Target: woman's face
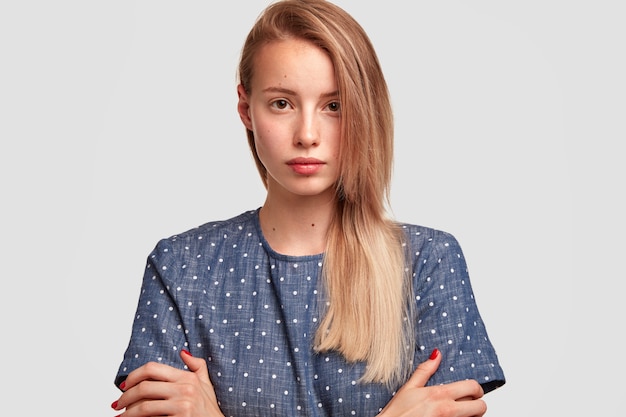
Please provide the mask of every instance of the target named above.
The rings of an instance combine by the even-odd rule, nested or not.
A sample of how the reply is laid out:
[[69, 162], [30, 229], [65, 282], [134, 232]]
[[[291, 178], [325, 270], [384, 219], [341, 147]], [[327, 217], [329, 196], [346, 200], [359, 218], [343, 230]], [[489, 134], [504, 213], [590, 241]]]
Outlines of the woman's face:
[[338, 159], [341, 118], [341, 109], [333, 64], [323, 50], [309, 42], [297, 39], [289, 39], [270, 43], [261, 47], [254, 58], [254, 74], [247, 94], [240, 84], [238, 88], [239, 99], [238, 110], [245, 127], [254, 133], [256, 153], [267, 170], [269, 195], [279, 193], [300, 196], [334, 195], [334, 186], [339, 176]]

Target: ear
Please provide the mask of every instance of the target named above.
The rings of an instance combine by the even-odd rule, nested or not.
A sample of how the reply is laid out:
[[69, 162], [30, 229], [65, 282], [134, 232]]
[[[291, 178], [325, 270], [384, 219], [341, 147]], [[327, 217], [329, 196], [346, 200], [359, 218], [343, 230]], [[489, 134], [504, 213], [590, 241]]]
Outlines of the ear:
[[237, 85], [238, 101], [237, 107], [240, 118], [245, 126], [248, 130], [252, 131], [252, 121], [250, 116], [250, 112], [249, 97], [242, 84]]

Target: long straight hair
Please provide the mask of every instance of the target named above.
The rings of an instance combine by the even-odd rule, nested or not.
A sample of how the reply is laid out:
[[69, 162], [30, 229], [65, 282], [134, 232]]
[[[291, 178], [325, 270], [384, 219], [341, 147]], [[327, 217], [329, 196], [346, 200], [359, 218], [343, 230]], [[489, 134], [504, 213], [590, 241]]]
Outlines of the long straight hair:
[[[393, 388], [406, 381], [411, 372], [414, 353], [412, 295], [411, 277], [406, 264], [406, 248], [401, 228], [389, 217], [389, 188], [392, 172], [393, 146], [393, 118], [388, 89], [374, 48], [363, 28], [344, 10], [326, 0], [281, 0], [269, 5], [259, 17], [244, 43], [239, 68], [239, 81], [248, 93], [254, 73], [254, 57], [259, 48], [270, 42], [296, 38], [308, 41], [325, 51], [333, 63], [340, 96], [341, 112], [340, 174], [336, 186], [336, 211], [329, 228], [323, 266], [323, 285], [328, 299], [314, 339], [314, 347], [318, 352], [337, 351], [349, 362], [365, 361], [367, 366], [361, 381], [383, 383]], [[248, 142], [263, 182], [267, 188], [267, 172], [256, 152], [253, 131], [247, 130]]]

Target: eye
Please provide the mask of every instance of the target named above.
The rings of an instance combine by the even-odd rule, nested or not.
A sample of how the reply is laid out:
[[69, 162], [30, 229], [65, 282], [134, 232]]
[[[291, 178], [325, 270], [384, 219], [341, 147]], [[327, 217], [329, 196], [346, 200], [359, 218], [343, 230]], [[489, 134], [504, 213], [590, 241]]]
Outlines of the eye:
[[332, 102], [327, 105], [328, 110], [332, 112], [339, 112], [341, 107], [339, 102]]
[[288, 101], [283, 99], [280, 99], [276, 100], [271, 103], [272, 107], [273, 107], [280, 110], [286, 109], [289, 105]]

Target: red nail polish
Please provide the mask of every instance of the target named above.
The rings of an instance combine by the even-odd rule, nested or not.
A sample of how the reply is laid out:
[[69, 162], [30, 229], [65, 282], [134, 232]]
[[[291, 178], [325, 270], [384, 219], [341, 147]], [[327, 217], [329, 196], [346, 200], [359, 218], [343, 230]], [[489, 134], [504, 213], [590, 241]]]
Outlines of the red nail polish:
[[112, 410], [113, 409], [116, 409], [118, 404], [118, 401], [114, 401], [111, 405]]
[[182, 352], [187, 355], [192, 356], [194, 356], [187, 350], [183, 349]]
[[123, 381], [119, 386], [120, 389], [123, 390], [124, 390], [126, 385], [125, 381]]
[[432, 352], [429, 358], [430, 360], [434, 360], [439, 354], [439, 351], [436, 347]]

